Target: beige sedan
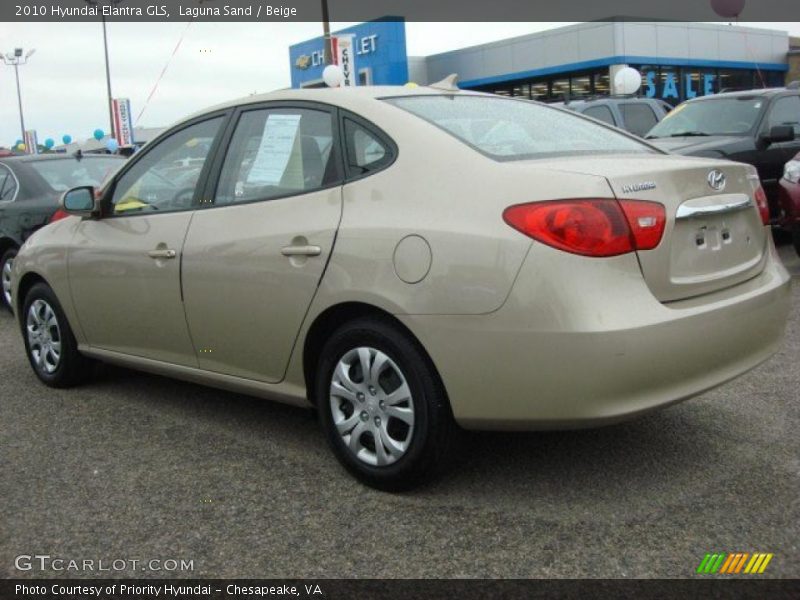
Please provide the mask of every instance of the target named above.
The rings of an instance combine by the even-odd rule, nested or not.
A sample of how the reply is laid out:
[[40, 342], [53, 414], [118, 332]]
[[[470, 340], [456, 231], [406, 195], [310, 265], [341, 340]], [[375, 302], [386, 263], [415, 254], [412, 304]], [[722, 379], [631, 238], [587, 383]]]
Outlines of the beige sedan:
[[84, 382], [95, 359], [316, 409], [332, 448], [345, 467], [368, 484], [385, 489], [409, 488], [441, 469], [451, 455], [459, 429], [534, 429], [591, 426], [629, 418], [703, 392], [753, 368], [779, 349], [789, 308], [789, 276], [776, 256], [768, 227], [766, 201], [754, 168], [732, 162], [667, 155], [636, 138], [576, 114], [530, 102], [467, 92], [442, 84], [436, 87], [287, 90], [221, 105], [176, 124], [132, 158], [104, 189], [76, 188], [61, 200], [72, 216], [40, 230], [21, 249], [13, 265], [12, 296], [31, 366], [44, 384], [62, 387]]

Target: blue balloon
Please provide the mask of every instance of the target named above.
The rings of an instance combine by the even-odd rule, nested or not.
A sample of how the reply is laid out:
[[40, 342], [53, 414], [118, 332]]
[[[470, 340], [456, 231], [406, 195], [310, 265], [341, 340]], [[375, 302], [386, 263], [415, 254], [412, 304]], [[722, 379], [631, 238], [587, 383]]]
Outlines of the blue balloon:
[[21, 139], [17, 139], [14, 145], [15, 146], [17, 146], [23, 143], [23, 140]]
[[93, 137], [98, 141], [99, 141], [103, 138], [105, 134], [104, 134], [103, 130], [98, 128], [99, 129], [95, 129], [93, 133]]
[[112, 138], [111, 138], [107, 140], [106, 145], [106, 149], [111, 153], [115, 153], [119, 147], [119, 145], [116, 139]]
[[70, 144], [72, 142], [72, 138], [70, 135], [66, 134], [62, 136], [62, 142], [66, 145]]
[[44, 142], [44, 146], [48, 149], [50, 149], [55, 145], [55, 141], [51, 138], [47, 138]]

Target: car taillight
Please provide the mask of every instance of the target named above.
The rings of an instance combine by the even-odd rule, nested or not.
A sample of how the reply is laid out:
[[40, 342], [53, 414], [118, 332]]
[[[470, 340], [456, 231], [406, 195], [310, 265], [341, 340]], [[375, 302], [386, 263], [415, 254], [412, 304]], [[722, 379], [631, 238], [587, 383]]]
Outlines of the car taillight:
[[67, 217], [69, 216], [69, 213], [59, 208], [53, 214], [47, 223], [52, 223]]
[[586, 256], [605, 257], [623, 254], [637, 250], [648, 250], [656, 247], [661, 240], [666, 222], [665, 206], [655, 202], [636, 200], [619, 200], [602, 198], [546, 201], [509, 206], [503, 213], [503, 218], [510, 226], [540, 242], [565, 251]]
[[762, 186], [760, 184], [755, 191], [754, 196], [763, 225], [769, 225], [770, 221], [770, 213], [766, 194]]

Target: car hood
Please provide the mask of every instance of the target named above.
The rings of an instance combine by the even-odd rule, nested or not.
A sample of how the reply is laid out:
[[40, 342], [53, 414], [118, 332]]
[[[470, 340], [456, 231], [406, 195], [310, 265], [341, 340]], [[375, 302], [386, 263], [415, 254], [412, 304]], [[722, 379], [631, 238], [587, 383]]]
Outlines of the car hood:
[[687, 155], [693, 155], [714, 153], [718, 153], [723, 156], [727, 154], [727, 148], [738, 145], [750, 138], [743, 136], [726, 136], [690, 136], [648, 139], [647, 142], [663, 150], [670, 152]]

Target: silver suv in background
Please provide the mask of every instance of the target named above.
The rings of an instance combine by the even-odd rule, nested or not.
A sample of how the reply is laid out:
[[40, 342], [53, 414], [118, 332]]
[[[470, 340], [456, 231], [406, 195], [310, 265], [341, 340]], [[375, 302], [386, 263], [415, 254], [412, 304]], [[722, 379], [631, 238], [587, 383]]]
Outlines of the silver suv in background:
[[623, 129], [638, 136], [642, 137], [660, 121], [673, 107], [663, 100], [652, 98], [643, 98], [628, 96], [606, 97], [567, 101], [562, 106], [566, 108]]

